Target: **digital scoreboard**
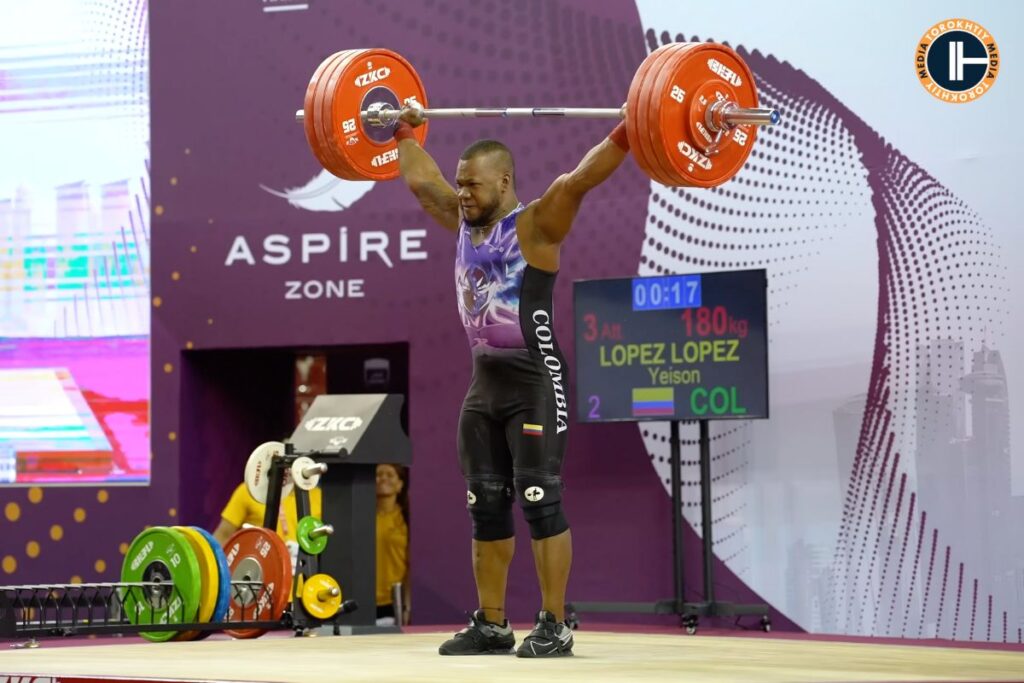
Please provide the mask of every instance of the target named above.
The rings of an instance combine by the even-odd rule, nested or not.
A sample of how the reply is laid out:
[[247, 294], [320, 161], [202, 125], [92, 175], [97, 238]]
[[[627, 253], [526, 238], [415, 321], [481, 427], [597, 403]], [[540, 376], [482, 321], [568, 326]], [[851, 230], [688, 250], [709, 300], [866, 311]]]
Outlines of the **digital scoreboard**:
[[767, 345], [767, 277], [764, 269], [710, 273], [575, 281], [574, 286], [577, 416], [581, 422], [749, 419], [768, 417]]

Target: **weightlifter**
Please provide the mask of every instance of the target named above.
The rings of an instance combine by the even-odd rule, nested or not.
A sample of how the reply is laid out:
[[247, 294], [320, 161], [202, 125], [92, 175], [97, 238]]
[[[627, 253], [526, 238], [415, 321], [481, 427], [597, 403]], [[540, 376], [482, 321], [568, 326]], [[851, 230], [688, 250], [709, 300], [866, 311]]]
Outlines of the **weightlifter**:
[[561, 505], [561, 473], [569, 421], [567, 365], [553, 333], [552, 292], [559, 268], [560, 250], [586, 193], [608, 178], [622, 162], [628, 150], [625, 120], [587, 154], [574, 170], [557, 178], [541, 197], [525, 205], [517, 198], [513, 155], [503, 143], [481, 139], [465, 149], [457, 165], [454, 189], [445, 179], [434, 159], [419, 145], [412, 130], [425, 120], [418, 109], [406, 109], [396, 127], [400, 174], [429, 216], [456, 236], [455, 280], [459, 313], [467, 334], [473, 360], [473, 377], [462, 407], [458, 435], [458, 459], [467, 484], [468, 509], [473, 523], [472, 558], [479, 603], [468, 626], [438, 648], [441, 655], [510, 654], [516, 641], [505, 614], [506, 575], [514, 552], [513, 501], [518, 499], [528, 526], [543, 601], [533, 629], [514, 652], [521, 658], [572, 655], [573, 634], [564, 621], [565, 596], [572, 555], [571, 533]]

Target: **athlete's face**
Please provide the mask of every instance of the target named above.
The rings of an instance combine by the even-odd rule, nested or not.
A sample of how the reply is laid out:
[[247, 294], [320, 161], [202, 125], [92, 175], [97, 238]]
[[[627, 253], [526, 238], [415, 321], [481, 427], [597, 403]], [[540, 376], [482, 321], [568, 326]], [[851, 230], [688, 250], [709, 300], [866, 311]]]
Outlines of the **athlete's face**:
[[469, 159], [459, 161], [456, 174], [456, 189], [463, 217], [468, 225], [475, 227], [487, 226], [493, 223], [500, 217], [499, 212], [506, 194], [511, 188], [511, 175], [496, 162], [493, 154], [480, 154]]

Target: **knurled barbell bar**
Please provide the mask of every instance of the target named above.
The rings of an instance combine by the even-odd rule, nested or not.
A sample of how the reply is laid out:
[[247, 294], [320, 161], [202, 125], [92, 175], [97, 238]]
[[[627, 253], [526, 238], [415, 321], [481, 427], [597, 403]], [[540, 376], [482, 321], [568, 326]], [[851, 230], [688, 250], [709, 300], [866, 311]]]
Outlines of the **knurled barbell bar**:
[[[392, 127], [406, 110], [417, 110], [422, 117], [432, 119], [455, 118], [516, 118], [531, 117], [536, 118], [549, 117], [618, 119], [625, 118], [625, 105], [619, 109], [609, 108], [570, 108], [548, 107], [526, 108], [440, 108], [426, 109], [411, 96], [405, 101], [402, 109], [396, 109], [388, 102], [371, 103], [368, 109], [360, 112], [360, 118], [364, 123], [377, 127]], [[742, 108], [731, 102], [720, 100], [707, 109], [706, 126], [716, 132], [729, 129], [738, 125], [773, 125], [779, 122], [780, 116], [776, 110], [759, 108]], [[296, 110], [296, 120], [301, 123], [304, 118], [304, 110]]]
[[[397, 145], [390, 130], [405, 112], [412, 110], [424, 119], [549, 117], [626, 119], [630, 147], [638, 164], [649, 176], [665, 185], [710, 187], [723, 183], [736, 174], [750, 153], [757, 127], [778, 124], [781, 115], [775, 110], [757, 107], [757, 93], [749, 67], [730, 47], [707, 43], [673, 43], [655, 50], [646, 58], [632, 79], [626, 104], [618, 108], [428, 108], [423, 83], [409, 62], [396, 53], [385, 49], [349, 50], [336, 53], [322, 62], [308, 84], [303, 110], [296, 111], [296, 119], [302, 122], [311, 149], [322, 165], [336, 176], [353, 180], [387, 180], [398, 176]], [[417, 140], [423, 145], [429, 128], [426, 122], [415, 129]]]

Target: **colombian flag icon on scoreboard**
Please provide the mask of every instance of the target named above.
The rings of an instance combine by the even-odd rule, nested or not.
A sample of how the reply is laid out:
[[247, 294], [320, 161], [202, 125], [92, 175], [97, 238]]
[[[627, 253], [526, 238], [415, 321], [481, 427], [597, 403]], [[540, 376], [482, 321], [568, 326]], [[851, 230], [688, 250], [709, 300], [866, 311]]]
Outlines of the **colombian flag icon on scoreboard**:
[[674, 406], [674, 388], [632, 388], [632, 412], [634, 416], [650, 416], [673, 415], [675, 411]]

